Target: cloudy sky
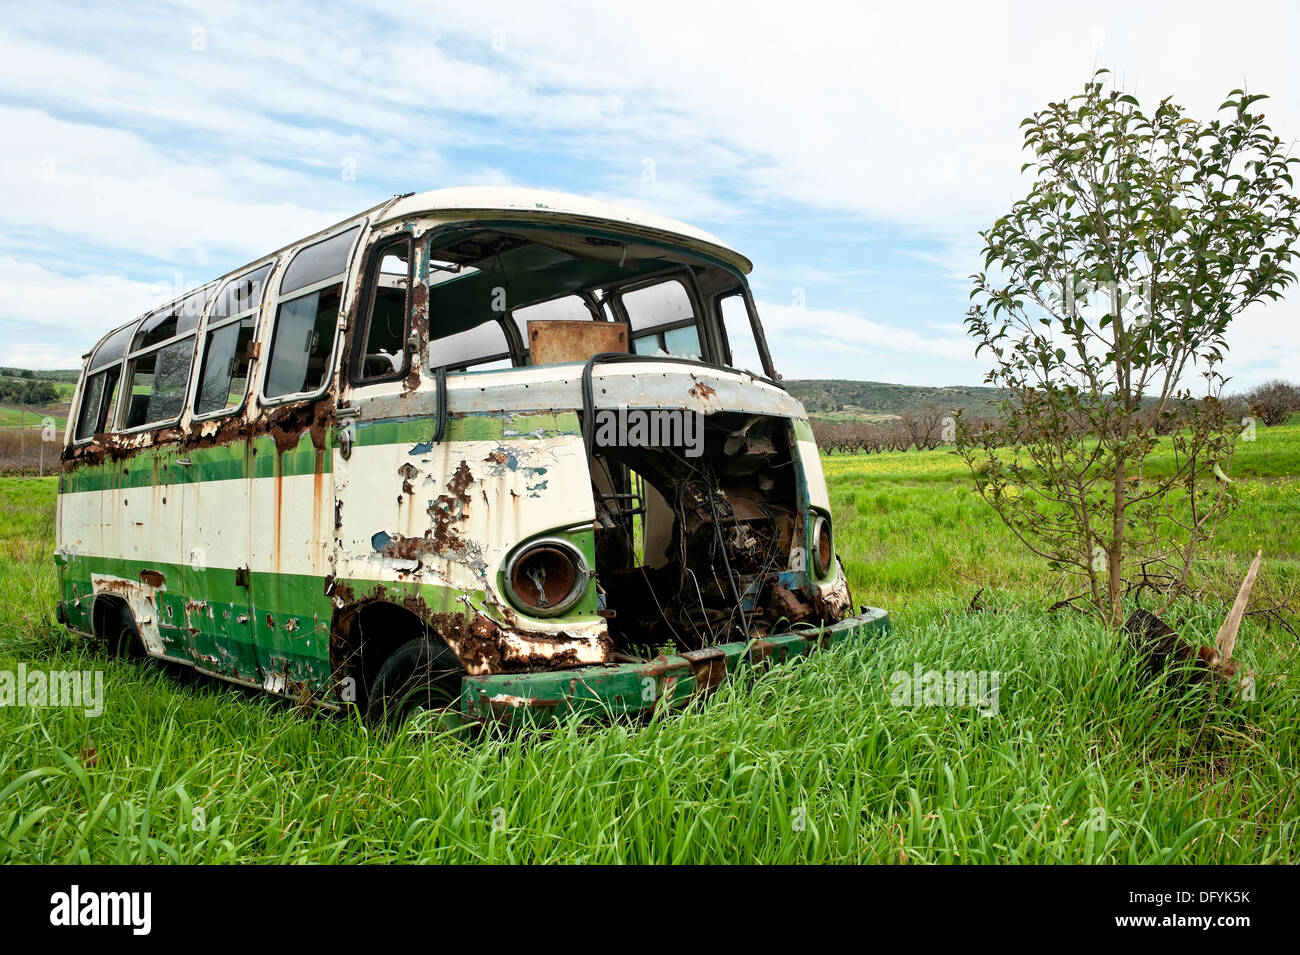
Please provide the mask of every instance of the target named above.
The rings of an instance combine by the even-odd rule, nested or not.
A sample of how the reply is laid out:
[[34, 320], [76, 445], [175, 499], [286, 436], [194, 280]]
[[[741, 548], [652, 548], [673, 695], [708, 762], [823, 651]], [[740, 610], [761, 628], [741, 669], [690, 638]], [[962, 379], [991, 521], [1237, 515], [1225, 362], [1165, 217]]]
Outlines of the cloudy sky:
[[[0, 29], [0, 364], [70, 368], [102, 332], [138, 313], [169, 290], [201, 282], [396, 193], [467, 184], [513, 184], [582, 193], [674, 215], [718, 234], [755, 260], [753, 283], [778, 367], [787, 377], [842, 377], [924, 384], [978, 383], [986, 370], [961, 332], [971, 273], [979, 267], [977, 235], [1024, 193], [1018, 122], [1046, 102], [1077, 92], [1096, 66], [1106, 66], [1146, 104], [1169, 95], [1207, 119], [1234, 86], [1270, 93], [1266, 114], [1285, 141], [1300, 137], [1300, 72], [1294, 60], [1300, 17], [1295, 4], [981, 4], [661, 3], [482, 2], [466, 4], [115, 4], [9, 6]], [[1228, 372], [1243, 386], [1276, 375], [1300, 376], [1300, 291], [1247, 314], [1235, 326]]]

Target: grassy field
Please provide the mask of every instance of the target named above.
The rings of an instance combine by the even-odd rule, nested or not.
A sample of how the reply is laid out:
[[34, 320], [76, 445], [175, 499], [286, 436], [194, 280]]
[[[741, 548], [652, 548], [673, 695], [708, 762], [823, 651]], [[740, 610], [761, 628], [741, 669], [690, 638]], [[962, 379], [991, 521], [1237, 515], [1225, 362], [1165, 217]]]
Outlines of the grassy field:
[[10, 428], [17, 429], [25, 424], [26, 429], [35, 433], [39, 433], [43, 418], [47, 416], [54, 417], [56, 426], [61, 433], [66, 423], [67, 406], [29, 407], [24, 410], [13, 407], [0, 407], [0, 428]]
[[[615, 861], [638, 862], [1300, 862], [1300, 733], [1296, 636], [1273, 617], [1247, 617], [1237, 654], [1261, 676], [1258, 699], [1249, 703], [1142, 682], [1107, 631], [1075, 612], [1046, 610], [1060, 594], [1041, 565], [1024, 557], [972, 490], [956, 457], [938, 452], [827, 458], [837, 537], [858, 602], [890, 607], [897, 628], [892, 638], [839, 649], [720, 690], [706, 705], [640, 725], [564, 726], [553, 732], [467, 740], [410, 729], [391, 739], [377, 738], [355, 719], [302, 715], [286, 704], [167, 668], [116, 663], [51, 622], [53, 480], [0, 478], [0, 668], [100, 669], [106, 676], [106, 712], [96, 719], [72, 710], [0, 708], [0, 860], [103, 862]], [[1245, 502], [1224, 526], [1208, 567], [1206, 594], [1172, 621], [1187, 635], [1210, 643], [1256, 546], [1267, 558], [1252, 606], [1300, 605], [1300, 425], [1290, 424], [1242, 445], [1234, 469]], [[987, 717], [970, 708], [891, 706], [890, 675], [921, 668], [999, 672], [998, 713]]]

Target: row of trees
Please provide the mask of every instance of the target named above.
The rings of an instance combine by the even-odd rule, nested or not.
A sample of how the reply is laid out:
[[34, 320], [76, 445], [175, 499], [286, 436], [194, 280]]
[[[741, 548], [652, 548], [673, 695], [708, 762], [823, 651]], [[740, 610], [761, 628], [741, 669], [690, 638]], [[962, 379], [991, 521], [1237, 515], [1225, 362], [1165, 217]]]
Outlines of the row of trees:
[[926, 404], [916, 409], [907, 411], [896, 418], [880, 422], [858, 421], [837, 421], [813, 419], [812, 425], [819, 449], [825, 452], [847, 453], [919, 450], [932, 450], [954, 439], [954, 419], [950, 412], [935, 404]]
[[[956, 440], [956, 415], [935, 403], [926, 403], [895, 418], [878, 422], [813, 419], [813, 428], [819, 449], [827, 453], [869, 453], [932, 450]], [[1278, 379], [1217, 400], [1219, 411], [1226, 419], [1240, 423], [1250, 420], [1269, 426], [1284, 424], [1294, 413], [1300, 413], [1300, 385]], [[1191, 425], [1195, 411], [1204, 410], [1205, 398], [1188, 406], [1173, 409], [1173, 414], [1149, 406], [1138, 416], [1147, 428], [1157, 435], [1167, 436]], [[1076, 414], [1068, 416], [1061, 430], [1075, 437], [1086, 437], [1090, 424], [1086, 416]], [[962, 423], [969, 431], [978, 432], [995, 425], [992, 417], [962, 414]]]
[[0, 378], [0, 403], [36, 406], [48, 404], [58, 400], [59, 395], [54, 383], [48, 380], [29, 378]]

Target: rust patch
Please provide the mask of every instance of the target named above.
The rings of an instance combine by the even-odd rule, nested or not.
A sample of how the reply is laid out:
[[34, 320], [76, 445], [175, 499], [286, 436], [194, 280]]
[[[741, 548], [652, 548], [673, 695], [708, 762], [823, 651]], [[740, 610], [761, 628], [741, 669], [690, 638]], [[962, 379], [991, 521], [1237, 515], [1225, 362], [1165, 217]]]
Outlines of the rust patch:
[[407, 462], [402, 465], [398, 469], [398, 473], [402, 480], [402, 488], [403, 494], [410, 496], [414, 494], [414, 487], [413, 482], [420, 472], [411, 463]]
[[726, 679], [727, 673], [725, 653], [716, 648], [707, 648], [700, 650], [683, 652], [681, 655], [689, 664], [696, 681], [697, 693], [701, 695], [709, 695]]
[[415, 345], [410, 350], [409, 367], [403, 382], [403, 392], [411, 392], [417, 390], [420, 384], [422, 371], [427, 358], [428, 346], [427, 323], [428, 301], [429, 294], [427, 285], [422, 282], [417, 282], [411, 293], [412, 307], [410, 337], [409, 345]]
[[142, 583], [154, 588], [160, 588], [164, 586], [166, 581], [165, 575], [158, 571], [150, 569], [140, 570], [139, 579]]
[[703, 382], [697, 380], [693, 386], [688, 390], [688, 394], [698, 399], [707, 400], [713, 398], [716, 394], [716, 389]]
[[245, 440], [249, 445], [249, 453], [255, 453], [251, 439], [265, 433], [272, 437], [281, 452], [296, 448], [303, 433], [310, 433], [315, 450], [324, 451], [328, 446], [328, 430], [336, 424], [334, 400], [327, 397], [307, 404], [276, 407], [254, 420], [247, 407], [239, 414], [228, 418], [190, 423], [184, 428], [174, 426], [140, 434], [97, 433], [90, 444], [79, 447], [67, 446], [62, 450], [60, 469], [66, 472], [82, 466], [125, 460], [153, 447], [167, 445], [174, 447], [177, 454], [184, 454], [191, 450], [226, 445]]
[[784, 618], [792, 623], [800, 621], [814, 614], [813, 607], [788, 588], [774, 580], [769, 589], [767, 606], [772, 615], [778, 618]]

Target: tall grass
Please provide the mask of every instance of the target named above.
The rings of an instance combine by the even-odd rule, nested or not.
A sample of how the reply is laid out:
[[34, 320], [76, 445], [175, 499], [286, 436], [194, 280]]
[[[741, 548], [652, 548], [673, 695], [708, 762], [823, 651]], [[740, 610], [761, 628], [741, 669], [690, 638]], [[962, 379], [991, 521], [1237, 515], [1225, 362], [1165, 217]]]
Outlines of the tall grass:
[[[1142, 680], [1112, 635], [1082, 614], [1049, 611], [1049, 578], [1020, 554], [957, 473], [938, 478], [908, 468], [926, 455], [873, 455], [866, 471], [835, 458], [826, 461], [838, 538], [859, 602], [890, 606], [896, 627], [893, 637], [852, 645], [725, 685], [707, 704], [637, 724], [563, 725], [552, 731], [461, 737], [412, 726], [391, 739], [374, 735], [354, 718], [301, 714], [288, 705], [166, 667], [113, 662], [50, 622], [53, 481], [0, 479], [0, 670], [27, 666], [105, 671], [108, 702], [97, 719], [76, 710], [0, 708], [0, 860], [102, 862], [616, 861], [625, 862], [1296, 862], [1300, 757], [1295, 640], [1268, 618], [1247, 618], [1238, 652], [1262, 677], [1257, 700], [1238, 701], [1202, 685], [1188, 689]], [[1270, 542], [1263, 591], [1271, 601], [1295, 598], [1298, 541], [1273, 524], [1295, 525], [1300, 496], [1285, 489], [1300, 470], [1300, 453], [1269, 454], [1264, 493], [1246, 499], [1221, 547], [1234, 574], [1258, 540]], [[1000, 688], [996, 716], [971, 708], [891, 705], [891, 673], [922, 669], [998, 671]], [[1208, 643], [1222, 617], [1216, 596], [1180, 608], [1182, 632]]]

